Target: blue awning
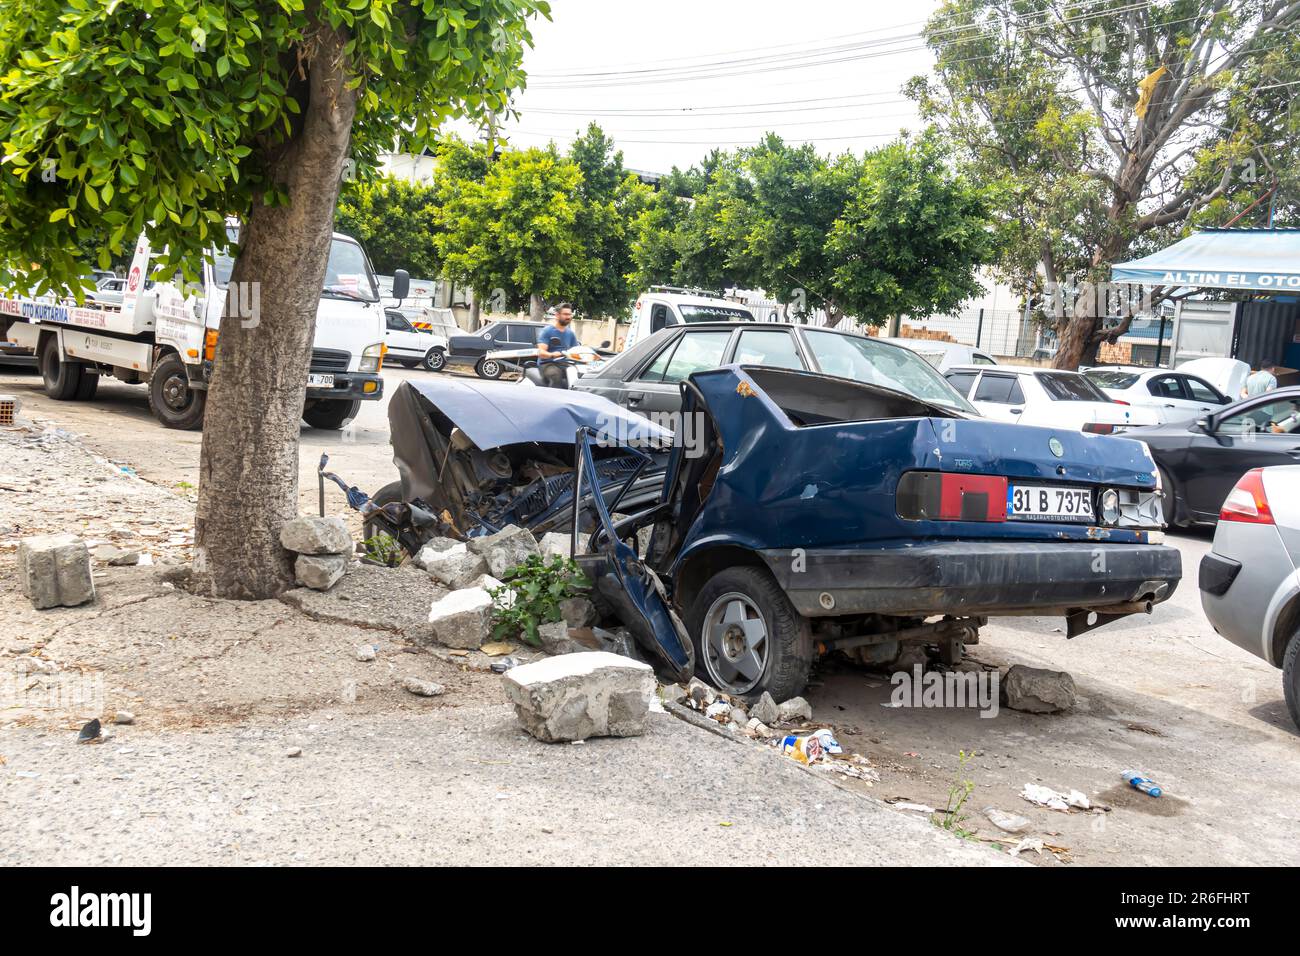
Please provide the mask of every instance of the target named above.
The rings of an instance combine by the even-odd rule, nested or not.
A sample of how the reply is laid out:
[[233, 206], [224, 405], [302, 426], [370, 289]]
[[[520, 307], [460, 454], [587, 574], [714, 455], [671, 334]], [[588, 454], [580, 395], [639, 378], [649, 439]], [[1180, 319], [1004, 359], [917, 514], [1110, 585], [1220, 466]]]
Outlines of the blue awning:
[[1300, 229], [1211, 229], [1200, 231], [1157, 253], [1112, 267], [1112, 282], [1155, 286], [1174, 286], [1278, 292], [1300, 292]]

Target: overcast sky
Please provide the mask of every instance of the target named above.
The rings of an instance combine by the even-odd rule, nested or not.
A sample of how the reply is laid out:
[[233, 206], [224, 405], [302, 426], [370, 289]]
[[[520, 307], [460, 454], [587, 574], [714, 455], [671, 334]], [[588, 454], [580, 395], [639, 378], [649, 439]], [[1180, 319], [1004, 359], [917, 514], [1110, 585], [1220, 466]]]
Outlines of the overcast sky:
[[752, 144], [769, 128], [791, 142], [813, 141], [822, 152], [863, 151], [917, 126], [915, 110], [899, 91], [908, 78], [929, 71], [933, 58], [917, 34], [939, 0], [809, 0], [803, 3], [772, 0], [662, 0], [638, 4], [623, 0], [552, 0], [552, 20], [533, 23], [535, 47], [525, 58], [529, 86], [519, 97], [520, 121], [506, 127], [512, 146], [567, 145], [590, 120], [596, 120], [622, 149], [627, 167], [658, 172], [693, 164], [713, 146], [730, 147]]

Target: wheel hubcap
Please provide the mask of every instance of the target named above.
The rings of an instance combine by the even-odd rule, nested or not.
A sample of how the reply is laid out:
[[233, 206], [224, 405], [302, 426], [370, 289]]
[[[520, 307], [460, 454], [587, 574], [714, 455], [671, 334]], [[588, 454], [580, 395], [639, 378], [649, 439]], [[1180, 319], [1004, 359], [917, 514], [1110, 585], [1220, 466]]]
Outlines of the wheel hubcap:
[[498, 368], [496, 362], [485, 362], [483, 368], [484, 374], [489, 377], [495, 377], [498, 373]]
[[755, 604], [745, 595], [733, 592], [721, 596], [711, 605], [704, 619], [705, 666], [709, 675], [717, 685], [732, 693], [745, 693], [759, 683], [765, 671], [768, 658], [768, 631], [764, 617]]
[[187, 408], [189, 401], [189, 389], [184, 376], [177, 374], [169, 377], [164, 381], [162, 389], [162, 397], [167, 406], [174, 411], [183, 411]]

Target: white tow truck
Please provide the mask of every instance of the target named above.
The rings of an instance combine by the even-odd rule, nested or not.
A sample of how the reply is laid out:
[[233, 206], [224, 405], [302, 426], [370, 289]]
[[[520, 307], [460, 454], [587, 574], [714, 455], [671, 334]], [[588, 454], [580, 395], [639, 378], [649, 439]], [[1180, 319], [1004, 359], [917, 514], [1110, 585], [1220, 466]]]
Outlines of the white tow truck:
[[[169, 281], [149, 282], [151, 251], [147, 237], [139, 237], [119, 304], [91, 299], [83, 306], [53, 297], [0, 296], [0, 336], [14, 349], [36, 356], [47, 394], [58, 400], [89, 400], [94, 397], [100, 375], [107, 374], [129, 384], [147, 384], [151, 411], [164, 426], [182, 429], [201, 428], [221, 320], [256, 322], [259, 297], [255, 289], [227, 289], [235, 261], [222, 249], [213, 249], [202, 265], [200, 283], [185, 285], [179, 275]], [[312, 428], [339, 429], [356, 416], [360, 401], [381, 399], [385, 319], [374, 274], [365, 251], [354, 239], [334, 233], [318, 310], [303, 418]], [[408, 276], [400, 270], [395, 278], [399, 293]], [[231, 243], [237, 240], [237, 226], [227, 227]]]

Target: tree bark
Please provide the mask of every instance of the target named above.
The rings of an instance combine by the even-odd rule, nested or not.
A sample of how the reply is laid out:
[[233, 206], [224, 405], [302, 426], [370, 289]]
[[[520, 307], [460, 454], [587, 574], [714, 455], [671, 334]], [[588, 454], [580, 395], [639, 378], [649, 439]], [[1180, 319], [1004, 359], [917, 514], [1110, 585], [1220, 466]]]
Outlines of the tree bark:
[[544, 321], [545, 317], [545, 305], [542, 295], [533, 292], [530, 296], [530, 305], [529, 316], [531, 321]]
[[301, 123], [288, 141], [262, 151], [271, 180], [288, 194], [289, 205], [272, 207], [257, 201], [241, 228], [240, 252], [231, 277], [231, 298], [237, 283], [258, 283], [261, 314], [246, 321], [228, 314], [221, 325], [208, 399], [201, 454], [194, 579], [197, 589], [215, 596], [256, 600], [276, 595], [292, 584], [291, 556], [279, 545], [281, 525], [298, 514], [299, 433], [318, 304], [328, 258], [334, 212], [356, 107], [357, 90], [347, 90], [346, 34], [321, 24], [301, 51], [305, 74], [297, 94], [302, 105]]

